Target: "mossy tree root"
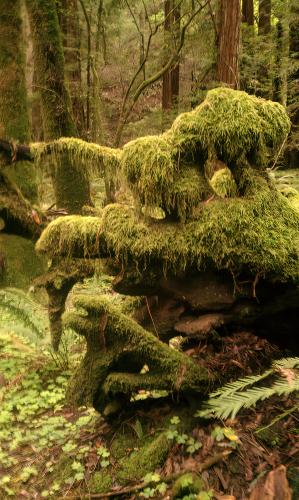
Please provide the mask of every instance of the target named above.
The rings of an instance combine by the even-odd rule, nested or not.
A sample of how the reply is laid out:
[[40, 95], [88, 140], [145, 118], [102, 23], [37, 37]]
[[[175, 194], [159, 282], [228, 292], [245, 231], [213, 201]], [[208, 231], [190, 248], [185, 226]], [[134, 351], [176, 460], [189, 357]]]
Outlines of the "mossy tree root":
[[[183, 353], [173, 350], [133, 320], [121, 313], [117, 307], [110, 304], [105, 297], [89, 297], [81, 296], [75, 299], [75, 304], [83, 312], [66, 313], [64, 317], [65, 325], [72, 328], [87, 339], [87, 351], [81, 365], [71, 381], [68, 392], [68, 399], [77, 405], [92, 404], [102, 411], [110, 401], [123, 396], [129, 398], [140, 389], [152, 390], [157, 389], [165, 389], [176, 392], [191, 391], [207, 392], [209, 376], [207, 370], [198, 366]], [[140, 374], [141, 368], [146, 364], [149, 368], [149, 372], [145, 374]]]
[[48, 272], [44, 274], [35, 280], [35, 286], [41, 287], [45, 287], [48, 295], [48, 312], [50, 325], [51, 343], [53, 348], [56, 353], [59, 349], [63, 331], [62, 322], [62, 316], [65, 310], [65, 305], [68, 294], [76, 283], [93, 274], [94, 272], [94, 265], [92, 262], [70, 261], [60, 262], [55, 261], [52, 265]]

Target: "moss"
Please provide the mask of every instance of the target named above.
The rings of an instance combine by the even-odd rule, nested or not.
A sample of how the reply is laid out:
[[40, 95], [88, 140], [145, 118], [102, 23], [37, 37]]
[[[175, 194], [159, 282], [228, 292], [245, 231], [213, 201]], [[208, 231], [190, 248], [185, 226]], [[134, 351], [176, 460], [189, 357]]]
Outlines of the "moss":
[[34, 250], [34, 244], [30, 241], [19, 236], [1, 233], [0, 234], [0, 252], [4, 259], [4, 272], [2, 276], [0, 276], [0, 285], [2, 286], [15, 287], [24, 289], [28, 289], [34, 279], [45, 270], [46, 264], [43, 259], [37, 256]]
[[215, 172], [213, 176], [210, 181], [211, 186], [217, 195], [223, 198], [232, 197], [237, 196], [237, 188], [236, 183], [232, 175], [231, 171], [227, 168], [223, 168]]
[[31, 163], [23, 161], [18, 161], [5, 169], [5, 174], [12, 183], [16, 184], [26, 199], [33, 203], [37, 203], [38, 199], [38, 195], [37, 174], [35, 166]]
[[164, 194], [170, 190], [178, 167], [172, 156], [172, 151], [169, 143], [161, 136], [146, 136], [130, 142], [124, 146], [123, 153], [121, 157], [121, 166], [122, 172], [126, 181], [136, 197], [142, 205], [155, 206], [162, 206]]
[[[69, 392], [69, 399], [77, 404], [94, 404], [99, 408], [103, 409], [108, 401], [117, 398], [120, 393], [129, 397], [139, 389], [147, 389], [158, 388], [176, 391], [206, 390], [206, 383], [208, 376], [206, 370], [194, 364], [192, 360], [183, 354], [170, 348], [151, 333], [144, 329], [132, 319], [121, 313], [118, 307], [111, 305], [110, 301], [104, 297], [89, 297], [84, 296], [76, 298], [75, 305], [84, 312], [67, 313], [64, 318], [65, 324], [86, 338], [87, 344], [87, 353], [79, 369], [71, 382]], [[145, 363], [150, 367], [150, 374], [141, 374], [140, 370]], [[104, 322], [103, 330], [101, 330], [101, 323]]]
[[116, 476], [118, 481], [122, 483], [126, 483], [130, 481], [142, 479], [146, 474], [155, 471], [158, 467], [162, 466], [166, 459], [172, 442], [168, 440], [164, 432], [152, 439], [138, 450], [133, 452], [119, 461], [119, 470]]
[[108, 171], [109, 175], [116, 175], [119, 164], [120, 150], [107, 147], [92, 143], [88, 143], [80, 139], [72, 137], [65, 137], [53, 141], [49, 143], [33, 143], [30, 145], [30, 149], [37, 163], [45, 162], [46, 157], [50, 157], [52, 165], [60, 161], [61, 156], [67, 155], [74, 168], [85, 170], [88, 174], [92, 172], [103, 174]]
[[173, 499], [182, 499], [192, 494], [196, 494], [200, 493], [200, 491], [205, 489], [204, 487], [204, 483], [201, 477], [194, 473], [185, 473], [175, 481], [172, 489], [172, 493]]
[[88, 490], [92, 492], [93, 493], [104, 493], [110, 490], [113, 484], [113, 480], [109, 472], [105, 471], [97, 471], [92, 474], [90, 479], [88, 482]]
[[204, 101], [192, 111], [178, 116], [167, 135], [183, 155], [190, 150], [197, 150], [207, 157], [212, 153], [230, 165], [243, 155], [250, 155], [254, 150], [257, 156], [261, 153], [260, 159], [265, 159], [265, 148], [279, 145], [290, 131], [290, 123], [285, 109], [279, 104], [249, 95], [242, 91], [237, 91], [227, 88], [218, 88], [209, 91]]
[[219, 199], [201, 205], [195, 215], [197, 219], [182, 224], [162, 222], [148, 224], [144, 221], [138, 219], [132, 208], [116, 204], [105, 207], [101, 218], [61, 218], [50, 224], [42, 235], [37, 245], [37, 249], [52, 256], [73, 254], [105, 256], [110, 253], [125, 263], [129, 261], [136, 262], [141, 269], [158, 262], [164, 271], [178, 273], [194, 267], [201, 271], [211, 265], [217, 269], [227, 269], [234, 272], [248, 271], [253, 274], [261, 273], [268, 277], [274, 277], [284, 280], [298, 280], [299, 275], [298, 256], [298, 240], [299, 218], [287, 200], [254, 171], [243, 171], [242, 186], [246, 196], [237, 198]]
[[26, 91], [24, 67], [24, 60], [22, 36], [22, 26], [20, 14], [21, 6], [20, 0], [13, 1], [9, 0], [0, 0], [0, 91], [1, 95], [0, 104], [0, 136], [9, 140], [11, 139], [22, 142], [28, 141], [29, 133], [29, 122]]

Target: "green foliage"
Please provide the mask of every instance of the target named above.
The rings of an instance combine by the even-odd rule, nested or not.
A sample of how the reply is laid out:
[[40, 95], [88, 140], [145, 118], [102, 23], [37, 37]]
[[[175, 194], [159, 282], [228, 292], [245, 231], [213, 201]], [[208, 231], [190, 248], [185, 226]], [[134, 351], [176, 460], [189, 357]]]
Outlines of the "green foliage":
[[49, 327], [46, 309], [37, 302], [27, 293], [15, 288], [6, 288], [1, 290], [0, 291], [0, 310], [3, 315], [0, 322], [0, 327], [3, 328], [9, 329], [10, 325], [15, 331], [17, 327], [18, 332], [28, 337], [32, 341], [37, 342], [48, 334]]
[[[249, 376], [228, 384], [211, 394], [208, 400], [202, 405], [202, 409], [197, 412], [195, 416], [208, 418], [212, 417], [224, 419], [230, 418], [234, 418], [241, 409], [253, 407], [259, 402], [276, 395], [283, 396], [299, 390], [299, 377], [298, 372], [299, 362], [299, 358], [286, 358], [273, 363], [272, 368], [260, 375]], [[268, 385], [261, 385], [260, 382], [269, 379]]]
[[166, 433], [167, 440], [168, 439], [175, 442], [180, 445], [184, 445], [187, 453], [192, 454], [202, 447], [202, 443], [200, 441], [196, 441], [193, 437], [191, 437], [186, 434], [179, 431], [178, 427], [180, 423], [180, 418], [177, 416], [171, 417], [169, 429]]

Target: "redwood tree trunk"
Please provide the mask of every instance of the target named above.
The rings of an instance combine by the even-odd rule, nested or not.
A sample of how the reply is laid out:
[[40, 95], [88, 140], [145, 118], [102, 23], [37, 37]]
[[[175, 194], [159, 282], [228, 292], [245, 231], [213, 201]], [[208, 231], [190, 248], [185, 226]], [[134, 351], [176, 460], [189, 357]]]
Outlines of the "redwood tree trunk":
[[[175, 67], [168, 71], [163, 75], [162, 98], [162, 107], [163, 111], [172, 109], [177, 104], [179, 96], [179, 83], [180, 67], [178, 62]], [[169, 45], [170, 41], [170, 37], [173, 36], [174, 40], [178, 37], [180, 26], [179, 27], [180, 19], [180, 8], [175, 6], [175, 0], [165, 0], [164, 6], [165, 22], [164, 24], [165, 36], [167, 42], [166, 46], [166, 50], [169, 50]]]
[[239, 50], [240, 30], [241, 16], [239, 0], [220, 0], [219, 30], [218, 49], [216, 75], [216, 80], [229, 85], [234, 88], [238, 87], [239, 78], [238, 69]]

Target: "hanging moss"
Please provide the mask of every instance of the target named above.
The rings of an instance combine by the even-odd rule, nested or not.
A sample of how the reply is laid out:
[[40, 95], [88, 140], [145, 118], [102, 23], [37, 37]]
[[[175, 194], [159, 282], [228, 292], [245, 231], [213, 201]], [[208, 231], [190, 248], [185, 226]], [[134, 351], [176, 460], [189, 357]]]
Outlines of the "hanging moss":
[[200, 271], [211, 265], [218, 269], [226, 269], [236, 272], [248, 271], [255, 274], [260, 273], [285, 280], [299, 278], [298, 243], [299, 217], [286, 199], [252, 171], [247, 186], [249, 193], [247, 197], [212, 200], [198, 209], [196, 219], [185, 224], [169, 223], [148, 223], [138, 219], [133, 208], [115, 204], [104, 208], [101, 218], [79, 218], [70, 217], [56, 220], [47, 227], [37, 244], [38, 251], [47, 253], [52, 256], [59, 255], [95, 255], [103, 257], [110, 253], [125, 263], [129, 261], [136, 262], [141, 269], [153, 263], [159, 263], [164, 270], [176, 273], [195, 267]]
[[[108, 402], [122, 395], [129, 397], [140, 389], [167, 389], [173, 391], [183, 391], [200, 390], [205, 392], [208, 375], [205, 369], [194, 364], [190, 358], [183, 354], [170, 348], [151, 333], [145, 330], [131, 318], [125, 315], [105, 297], [88, 297], [84, 296], [76, 298], [75, 305], [85, 312], [66, 313], [64, 319], [66, 325], [85, 337], [87, 342], [87, 353], [72, 381], [69, 390], [69, 399], [76, 404], [93, 404], [102, 411]], [[148, 365], [150, 369], [149, 375], [139, 373], [144, 364]]]
[[165, 192], [169, 192], [174, 180], [174, 176], [178, 169], [178, 166], [174, 160], [170, 145], [162, 136], [146, 136], [130, 142], [124, 146], [123, 153], [121, 157], [121, 168], [126, 181], [136, 197], [142, 205], [157, 206], [162, 206], [162, 202]]
[[217, 195], [223, 198], [232, 197], [237, 196], [237, 186], [231, 172], [228, 168], [222, 168], [224, 169], [217, 170], [211, 178], [210, 183], [213, 189]]

